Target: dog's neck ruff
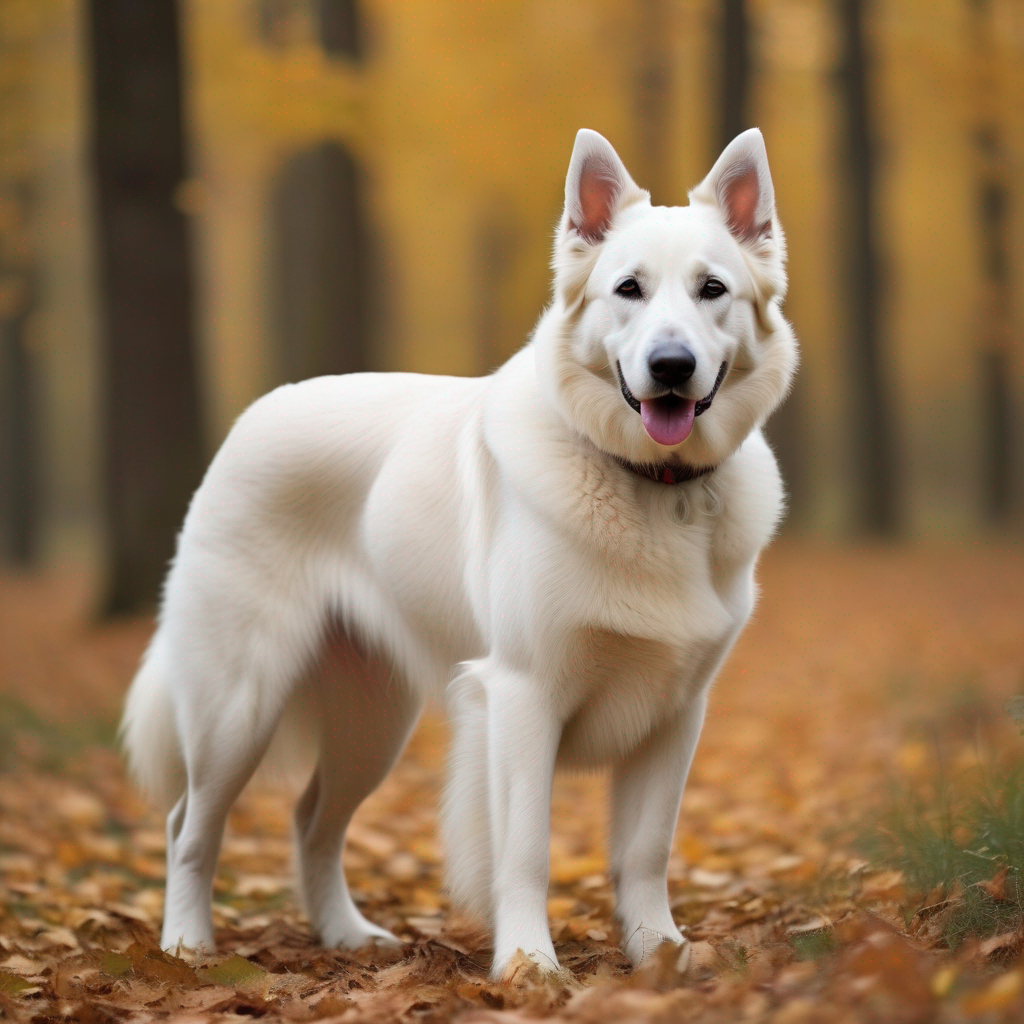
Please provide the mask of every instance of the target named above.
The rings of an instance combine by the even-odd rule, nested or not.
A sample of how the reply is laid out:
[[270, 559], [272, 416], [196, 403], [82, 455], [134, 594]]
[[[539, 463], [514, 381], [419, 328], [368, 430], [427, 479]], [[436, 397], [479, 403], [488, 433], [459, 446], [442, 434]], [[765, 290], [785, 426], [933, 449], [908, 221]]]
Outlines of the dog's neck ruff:
[[717, 469], [717, 465], [696, 467], [678, 463], [642, 464], [634, 463], [618, 456], [613, 456], [620, 465], [630, 472], [654, 482], [669, 485], [676, 485], [686, 483], [712, 473]]

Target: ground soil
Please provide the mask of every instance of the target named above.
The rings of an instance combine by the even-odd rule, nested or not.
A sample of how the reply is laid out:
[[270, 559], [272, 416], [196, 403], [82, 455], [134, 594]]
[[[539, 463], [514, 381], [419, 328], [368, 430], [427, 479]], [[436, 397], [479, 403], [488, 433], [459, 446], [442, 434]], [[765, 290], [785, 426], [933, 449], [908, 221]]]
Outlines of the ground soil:
[[673, 910], [694, 943], [686, 972], [664, 951], [635, 973], [618, 951], [605, 853], [606, 781], [600, 776], [559, 778], [554, 798], [550, 919], [565, 976], [549, 980], [525, 968], [507, 985], [488, 981], [489, 949], [480, 927], [450, 914], [442, 889], [436, 812], [443, 772], [445, 729], [438, 716], [428, 715], [396, 770], [353, 822], [345, 859], [352, 888], [365, 913], [409, 942], [401, 951], [332, 952], [317, 947], [292, 894], [290, 848], [291, 779], [274, 773], [249, 787], [232, 816], [215, 885], [218, 956], [197, 961], [159, 953], [164, 841], [161, 818], [132, 790], [113, 742], [113, 722], [152, 625], [145, 619], [98, 625], [90, 619], [90, 580], [73, 572], [0, 579], [0, 1018], [41, 1021], [229, 1020], [472, 1021], [547, 1019], [582, 1021], [892, 1021], [1024, 1019], [1024, 973], [1020, 924], [948, 948], [937, 913], [897, 870], [864, 857], [863, 837], [905, 788], [981, 769], [1003, 773], [1022, 759], [1024, 740], [1003, 705], [1024, 689], [1024, 548], [1007, 542], [895, 548], [786, 541], [770, 549], [760, 574], [762, 594], [754, 619], [717, 682], [680, 820], [669, 879]]

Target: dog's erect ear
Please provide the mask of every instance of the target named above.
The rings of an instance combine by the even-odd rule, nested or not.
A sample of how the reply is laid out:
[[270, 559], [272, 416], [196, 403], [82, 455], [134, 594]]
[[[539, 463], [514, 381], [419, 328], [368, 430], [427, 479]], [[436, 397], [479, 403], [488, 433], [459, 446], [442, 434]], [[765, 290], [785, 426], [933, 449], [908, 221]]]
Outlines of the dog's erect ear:
[[599, 133], [582, 128], [577, 134], [566, 180], [565, 197], [566, 228], [575, 232], [588, 243], [598, 243], [603, 239], [617, 210], [634, 202], [647, 198], [647, 193], [635, 184], [615, 150]]
[[738, 135], [725, 149], [708, 175], [690, 194], [691, 201], [716, 205], [721, 209], [731, 232], [740, 242], [753, 243], [771, 236], [775, 209], [774, 191], [763, 137], [759, 129], [753, 128]]

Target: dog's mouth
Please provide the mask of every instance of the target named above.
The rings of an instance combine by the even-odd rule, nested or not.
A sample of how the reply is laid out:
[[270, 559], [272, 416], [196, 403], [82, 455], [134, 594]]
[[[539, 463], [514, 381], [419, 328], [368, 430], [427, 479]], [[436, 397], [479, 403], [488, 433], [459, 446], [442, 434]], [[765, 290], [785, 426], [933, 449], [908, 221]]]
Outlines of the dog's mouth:
[[655, 442], [664, 446], [674, 446], [686, 440], [693, 428], [695, 418], [709, 409], [726, 375], [727, 363], [722, 362], [711, 392], [699, 400], [686, 399], [671, 392], [651, 399], [639, 400], [633, 395], [625, 381], [619, 361], [616, 365], [621, 391], [626, 402], [640, 415], [645, 430]]

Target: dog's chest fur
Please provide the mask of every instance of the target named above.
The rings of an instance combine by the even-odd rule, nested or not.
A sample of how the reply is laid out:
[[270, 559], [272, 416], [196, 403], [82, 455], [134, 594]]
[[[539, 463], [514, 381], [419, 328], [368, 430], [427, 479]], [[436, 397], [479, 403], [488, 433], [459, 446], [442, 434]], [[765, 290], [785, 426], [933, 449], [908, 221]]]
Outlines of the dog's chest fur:
[[575, 603], [571, 616], [548, 610], [557, 638], [544, 649], [561, 648], [556, 682], [559, 698], [569, 707], [560, 755], [563, 761], [584, 766], [629, 754], [658, 726], [688, 705], [708, 680], [748, 618], [754, 602], [753, 564], [760, 546], [749, 522], [741, 525], [745, 543], [730, 549], [727, 486], [718, 488], [718, 481], [678, 488], [627, 481], [625, 488], [580, 503], [579, 516], [592, 527], [592, 537], [561, 567], [574, 577], [574, 591], [589, 595], [584, 607], [590, 618], [574, 621], [582, 605]]
[[755, 597], [753, 573], [757, 556], [773, 532], [783, 504], [776, 463], [758, 431], [708, 479], [672, 487], [637, 478], [612, 459], [548, 422], [526, 392], [518, 408], [490, 409], [486, 435], [504, 483], [503, 503], [520, 507], [493, 536], [494, 556], [502, 566], [515, 565], [523, 590], [515, 604], [518, 632], [531, 640], [523, 653], [536, 677], [546, 678], [566, 724], [560, 755], [563, 761], [587, 765], [629, 753], [660, 723], [680, 711], [711, 676], [749, 616]]

